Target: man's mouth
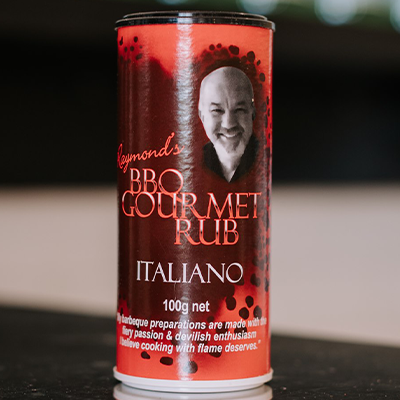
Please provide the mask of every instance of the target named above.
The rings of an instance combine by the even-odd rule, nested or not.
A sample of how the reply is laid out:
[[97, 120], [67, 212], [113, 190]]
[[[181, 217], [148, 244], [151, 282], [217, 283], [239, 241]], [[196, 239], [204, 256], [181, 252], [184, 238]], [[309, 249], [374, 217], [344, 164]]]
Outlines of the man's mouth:
[[240, 134], [240, 133], [238, 130], [237, 132], [227, 133], [228, 132], [222, 133], [218, 133], [218, 137], [221, 137], [222, 136], [226, 138], [227, 139], [232, 139], [237, 138]]

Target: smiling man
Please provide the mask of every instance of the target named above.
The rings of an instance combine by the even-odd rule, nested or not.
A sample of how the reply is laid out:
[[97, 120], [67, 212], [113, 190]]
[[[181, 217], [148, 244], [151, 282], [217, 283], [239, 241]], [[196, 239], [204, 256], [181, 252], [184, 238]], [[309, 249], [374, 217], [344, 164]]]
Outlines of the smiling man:
[[233, 182], [248, 172], [254, 162], [258, 147], [258, 142], [253, 133], [253, 121], [255, 117], [254, 96], [251, 82], [244, 72], [234, 67], [221, 67], [208, 74], [201, 83], [199, 101], [199, 116], [203, 124], [204, 129], [210, 141], [204, 147], [204, 162], [207, 167], [229, 182]]

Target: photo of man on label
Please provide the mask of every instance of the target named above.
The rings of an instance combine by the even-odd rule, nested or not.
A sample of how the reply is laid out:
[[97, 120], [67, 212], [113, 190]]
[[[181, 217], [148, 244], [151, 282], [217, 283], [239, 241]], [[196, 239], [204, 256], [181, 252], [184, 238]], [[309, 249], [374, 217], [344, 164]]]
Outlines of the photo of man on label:
[[198, 108], [200, 117], [205, 131], [210, 141], [203, 147], [204, 162], [205, 166], [229, 182], [234, 182], [248, 172], [254, 163], [258, 148], [258, 141], [253, 132], [253, 123], [255, 116], [254, 96], [252, 84], [246, 74], [238, 68], [228, 66], [216, 69], [207, 75], [201, 82]]

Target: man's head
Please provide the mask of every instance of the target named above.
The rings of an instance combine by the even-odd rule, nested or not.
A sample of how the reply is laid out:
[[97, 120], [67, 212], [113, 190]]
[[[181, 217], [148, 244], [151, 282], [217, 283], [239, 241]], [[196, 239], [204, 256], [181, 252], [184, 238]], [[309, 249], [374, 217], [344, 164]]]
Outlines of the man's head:
[[232, 67], [222, 67], [212, 72], [205, 77], [201, 84], [199, 102], [199, 115], [204, 127], [206, 134], [218, 152], [224, 154], [224, 157], [230, 158], [231, 157], [236, 158], [242, 156], [252, 134], [253, 124], [255, 113], [253, 89], [250, 81], [244, 72], [239, 69]]

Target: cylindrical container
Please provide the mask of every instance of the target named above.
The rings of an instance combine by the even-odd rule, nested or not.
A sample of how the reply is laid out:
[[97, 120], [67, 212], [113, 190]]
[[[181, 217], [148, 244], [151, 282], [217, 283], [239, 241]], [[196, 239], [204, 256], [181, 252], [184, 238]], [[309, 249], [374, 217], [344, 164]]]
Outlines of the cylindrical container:
[[118, 42], [119, 137], [117, 149], [119, 228], [119, 267], [117, 325], [117, 363], [114, 374], [117, 379], [130, 386], [163, 391], [212, 392], [240, 390], [258, 386], [271, 379], [269, 315], [269, 257], [272, 120], [272, 40], [274, 25], [264, 17], [239, 13], [215, 12], [149, 12], [129, 15], [117, 22]]

